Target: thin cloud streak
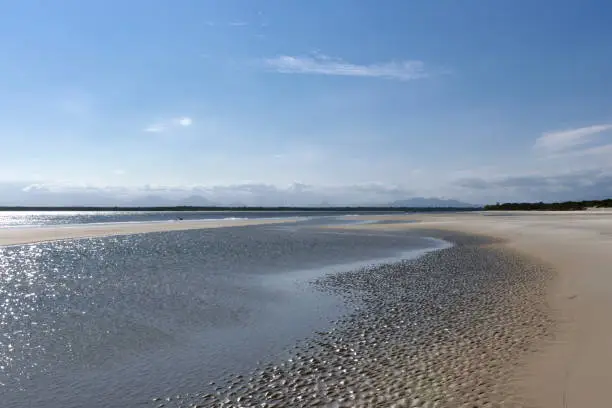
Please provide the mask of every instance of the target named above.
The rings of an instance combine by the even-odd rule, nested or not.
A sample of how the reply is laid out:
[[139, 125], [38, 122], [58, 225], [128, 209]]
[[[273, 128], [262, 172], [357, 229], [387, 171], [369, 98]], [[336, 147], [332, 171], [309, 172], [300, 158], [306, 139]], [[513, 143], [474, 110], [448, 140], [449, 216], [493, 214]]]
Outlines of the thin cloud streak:
[[144, 132], [155, 133], [160, 133], [165, 131], [165, 127], [159, 124], [155, 124], [149, 126], [144, 129]]
[[143, 129], [144, 132], [153, 133], [161, 133], [170, 130], [174, 128], [185, 128], [191, 126], [193, 123], [193, 119], [186, 116], [184, 116], [161, 122], [150, 125]]
[[343, 60], [322, 55], [318, 55], [307, 57], [280, 55], [278, 57], [266, 59], [264, 62], [267, 67], [275, 72], [286, 74], [303, 74], [381, 78], [404, 81], [426, 78], [430, 75], [425, 69], [425, 64], [421, 61], [416, 60], [360, 65], [347, 62]]
[[541, 151], [550, 152], [558, 152], [570, 149], [584, 144], [589, 142], [593, 136], [612, 129], [612, 124], [603, 124], [561, 131], [545, 133], [536, 140], [534, 148]]

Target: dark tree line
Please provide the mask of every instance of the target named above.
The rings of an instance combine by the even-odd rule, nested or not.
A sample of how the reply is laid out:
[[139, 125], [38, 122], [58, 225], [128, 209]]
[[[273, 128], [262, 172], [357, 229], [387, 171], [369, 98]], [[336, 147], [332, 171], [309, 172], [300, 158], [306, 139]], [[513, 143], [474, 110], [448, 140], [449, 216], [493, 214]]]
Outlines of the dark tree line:
[[534, 203], [498, 203], [494, 205], [486, 205], [483, 210], [511, 210], [534, 211], [542, 210], [563, 211], [577, 211], [584, 210], [588, 208], [598, 207], [599, 208], [612, 208], [612, 199], [607, 199], [603, 200], [573, 201], [547, 203], [542, 202]]

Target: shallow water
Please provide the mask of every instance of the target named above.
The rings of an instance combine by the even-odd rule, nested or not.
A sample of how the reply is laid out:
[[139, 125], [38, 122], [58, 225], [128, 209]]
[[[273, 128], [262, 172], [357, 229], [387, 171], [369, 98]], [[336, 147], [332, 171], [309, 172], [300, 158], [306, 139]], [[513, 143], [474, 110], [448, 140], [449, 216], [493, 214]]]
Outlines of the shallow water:
[[278, 358], [297, 342], [315, 331], [324, 329], [347, 312], [347, 304], [332, 294], [318, 291], [308, 282], [322, 275], [350, 270], [361, 265], [414, 256], [424, 249], [438, 247], [441, 243], [418, 237], [398, 234], [332, 233], [309, 228], [253, 226], [227, 229], [181, 231], [57, 242], [0, 248], [0, 395], [5, 406], [24, 407], [138, 406], [153, 396], [201, 391], [227, 373], [245, 372], [255, 366], [257, 361]]
[[[350, 220], [342, 220], [342, 216], [349, 215], [356, 215], [356, 212], [322, 211], [291, 211], [286, 211], [0, 211], [0, 228], [28, 227], [37, 226], [84, 224], [127, 222], [158, 222], [184, 220], [215, 220], [276, 218], [297, 217], [311, 223], [310, 220], [325, 217], [327, 223], [346, 223]], [[365, 212], [369, 215], [386, 214], [390, 212]], [[316, 219], [313, 223], [320, 223]]]

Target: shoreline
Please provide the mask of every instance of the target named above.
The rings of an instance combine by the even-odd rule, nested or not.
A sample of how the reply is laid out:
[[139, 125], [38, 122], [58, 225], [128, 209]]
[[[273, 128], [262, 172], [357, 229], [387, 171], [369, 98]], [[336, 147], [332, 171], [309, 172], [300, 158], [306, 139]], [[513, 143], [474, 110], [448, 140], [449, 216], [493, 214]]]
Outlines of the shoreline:
[[[100, 370], [91, 380], [88, 370], [61, 370], [73, 366], [69, 359], [61, 358], [68, 364], [48, 366], [49, 372], [25, 387], [32, 399], [50, 407], [79, 406], [114, 406], [137, 407], [172, 389], [171, 396], [212, 390], [204, 384], [221, 379], [216, 373], [248, 371], [257, 365], [257, 360], [267, 361], [292, 350], [293, 346], [319, 330], [328, 330], [333, 322], [348, 314], [342, 298], [315, 291], [310, 282], [324, 274], [341, 272], [384, 261], [397, 262], [405, 257], [405, 251], [422, 251], [442, 242], [412, 237], [399, 237], [382, 234], [326, 233], [308, 227], [257, 227], [140, 235], [127, 237], [71, 241], [1, 249], [2, 270], [16, 273], [16, 283], [28, 278], [30, 269], [54, 287], [69, 287], [76, 297], [68, 302], [62, 302], [64, 290], [56, 307], [52, 298], [42, 310], [57, 310], [55, 322], [56, 336], [44, 335], [38, 345], [48, 350], [54, 344], [70, 343], [78, 350], [89, 344], [98, 345], [99, 332], [105, 345], [116, 344], [116, 349], [97, 346], [87, 353], [94, 361], [113, 360], [118, 356], [116, 372], [113, 368]], [[4, 396], [9, 406], [30, 406], [19, 395]], [[170, 336], [177, 332], [189, 346], [172, 345]], [[88, 327], [94, 341], [90, 344], [87, 333], [79, 334], [81, 327]], [[53, 383], [54, 392], [43, 392], [48, 385], [45, 376]], [[107, 334], [105, 329], [115, 326], [114, 321], [124, 322]], [[45, 360], [42, 355], [40, 360], [31, 359], [43, 368]], [[40, 319], [33, 314], [33, 321], [44, 322], [46, 318]], [[86, 312], [75, 317], [71, 310]], [[112, 396], [107, 394], [107, 389], [116, 389]], [[106, 298], [120, 301], [111, 302], [99, 301]], [[78, 395], [72, 395], [71, 389], [79, 389]]]
[[[214, 393], [196, 395], [193, 404], [208, 407], [261, 406], [326, 406], [349, 407], [375, 406], [412, 407], [459, 407], [486, 406], [516, 408], [526, 406], [525, 400], [508, 384], [517, 365], [515, 359], [548, 337], [552, 328], [543, 296], [551, 272], [532, 259], [501, 246], [499, 241], [482, 236], [427, 230], [426, 235], [452, 242], [453, 246], [428, 253], [416, 259], [389, 263], [326, 276], [312, 283], [319, 289], [340, 295], [359, 308], [339, 321], [332, 330], [317, 333], [296, 348], [295, 356], [284, 362], [268, 362], [251, 372], [231, 377], [227, 384], [218, 387]], [[171, 398], [171, 407], [192, 406]]]
[[[510, 371], [504, 371], [506, 377], [495, 379], [500, 383], [511, 382], [512, 391], [506, 394], [506, 388], [496, 388], [494, 398], [507, 395], [518, 397], [501, 406], [517, 406], [558, 407], [608, 407], [608, 388], [612, 378], [609, 368], [612, 363], [612, 324], [608, 315], [612, 307], [612, 213], [557, 212], [545, 213], [496, 213], [418, 214], [350, 217], [358, 220], [383, 222], [317, 227], [337, 231], [363, 230], [375, 232], [424, 234], [454, 242], [450, 237], [463, 237], [464, 248], [483, 246], [512, 255], [507, 259], [521, 266], [527, 260], [541, 268], [543, 279], [548, 265], [554, 273], [554, 279], [548, 281], [544, 292], [537, 283], [538, 297], [521, 298], [526, 306], [534, 302], [547, 309], [546, 318], [538, 311], [536, 320], [522, 322], [529, 330], [537, 329], [531, 343], [521, 343], [527, 350], [519, 348], [513, 357], [522, 356], [518, 361], [506, 361]], [[162, 223], [87, 225], [9, 229], [0, 230], [0, 246], [15, 245], [60, 240], [184, 230], [295, 222], [295, 219], [260, 220], [181, 221], [174, 223]], [[378, 301], [384, 300], [385, 290], [397, 289], [388, 278], [377, 283], [369, 282], [365, 287], [372, 293], [378, 291]], [[468, 393], [477, 389], [484, 395], [491, 391], [489, 383], [475, 384], [459, 382], [455, 388], [467, 387]], [[284, 369], [265, 367], [255, 373], [252, 377], [292, 374]], [[381, 322], [387, 322], [388, 315], [374, 315], [367, 317], [384, 335], [387, 326], [376, 326]], [[400, 358], [408, 352], [401, 341], [393, 346], [394, 358]], [[454, 247], [425, 255], [422, 259], [429, 259], [458, 249]], [[504, 265], [492, 255], [487, 264], [494, 269]], [[475, 367], [466, 359], [463, 369], [483, 367], [489, 360], [483, 360]], [[472, 264], [464, 262], [463, 267], [455, 264], [454, 271], [469, 271]], [[372, 337], [375, 344], [387, 340], [374, 331]], [[350, 353], [339, 357], [349, 366], [353, 364]], [[343, 291], [353, 283], [336, 278]], [[388, 376], [405, 377], [402, 366]], [[393, 276], [395, 266], [376, 272]], [[401, 384], [394, 384], [391, 394], [401, 391]], [[300, 370], [310, 366], [304, 361], [297, 361]], [[428, 267], [429, 272], [436, 272], [443, 264]], [[443, 370], [435, 375], [445, 379], [449, 375]], [[450, 256], [445, 262], [451, 266], [455, 259]], [[551, 322], [551, 338], [545, 330]], [[476, 257], [472, 265], [486, 258]], [[379, 349], [371, 358], [380, 358]], [[454, 252], [457, 259], [463, 256], [461, 252]], [[486, 336], [487, 325], [481, 327]], [[411, 265], [399, 263], [410, 270]], [[372, 353], [371, 349], [365, 348], [363, 352]], [[461, 373], [468, 378], [469, 370]], [[539, 282], [534, 274], [532, 282]], [[258, 385], [267, 387], [268, 381]], [[507, 310], [499, 313], [512, 315]], [[443, 352], [437, 348], [433, 354]], [[234, 389], [241, 384], [237, 380]], [[205, 400], [206, 406], [213, 401]], [[459, 364], [452, 369], [461, 369]], [[498, 354], [504, 351], [492, 350]]]
[[289, 223], [297, 222], [297, 218], [288, 218], [284, 219], [262, 219], [240, 220], [185, 220], [173, 222], [166, 221], [82, 224], [10, 228], [0, 229], [0, 246], [10, 246], [62, 240], [84, 239], [98, 237], [129, 235], [157, 232], [234, 227]]
[[609, 318], [609, 312], [612, 308], [612, 225], [612, 214], [603, 212], [583, 213], [557, 213], [541, 214], [528, 212], [523, 214], [514, 213], [492, 216], [485, 214], [408, 215], [403, 217], [391, 217], [396, 221], [412, 220], [418, 222], [377, 225], [371, 224], [338, 227], [350, 229], [356, 228], [369, 230], [420, 231], [428, 229], [481, 235], [503, 240], [503, 247], [517, 251], [552, 267], [556, 275], [546, 293], [551, 315], [558, 323], [555, 339], [541, 344], [542, 348], [537, 352], [527, 354], [515, 371], [513, 379], [523, 395], [537, 407], [609, 407], [609, 385], [612, 381], [612, 374], [609, 369], [612, 364], [612, 323]]

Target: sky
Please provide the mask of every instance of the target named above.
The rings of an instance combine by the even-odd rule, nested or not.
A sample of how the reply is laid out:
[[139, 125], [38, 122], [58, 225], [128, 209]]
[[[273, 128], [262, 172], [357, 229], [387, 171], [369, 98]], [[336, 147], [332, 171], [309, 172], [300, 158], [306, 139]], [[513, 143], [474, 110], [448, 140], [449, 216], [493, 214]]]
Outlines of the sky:
[[0, 1], [0, 205], [162, 203], [197, 195], [212, 202], [256, 205], [373, 204], [414, 197], [444, 197], [479, 204], [501, 201], [550, 201], [612, 197], [612, 3], [606, 1], [374, 0], [217, 0], [94, 0]]

